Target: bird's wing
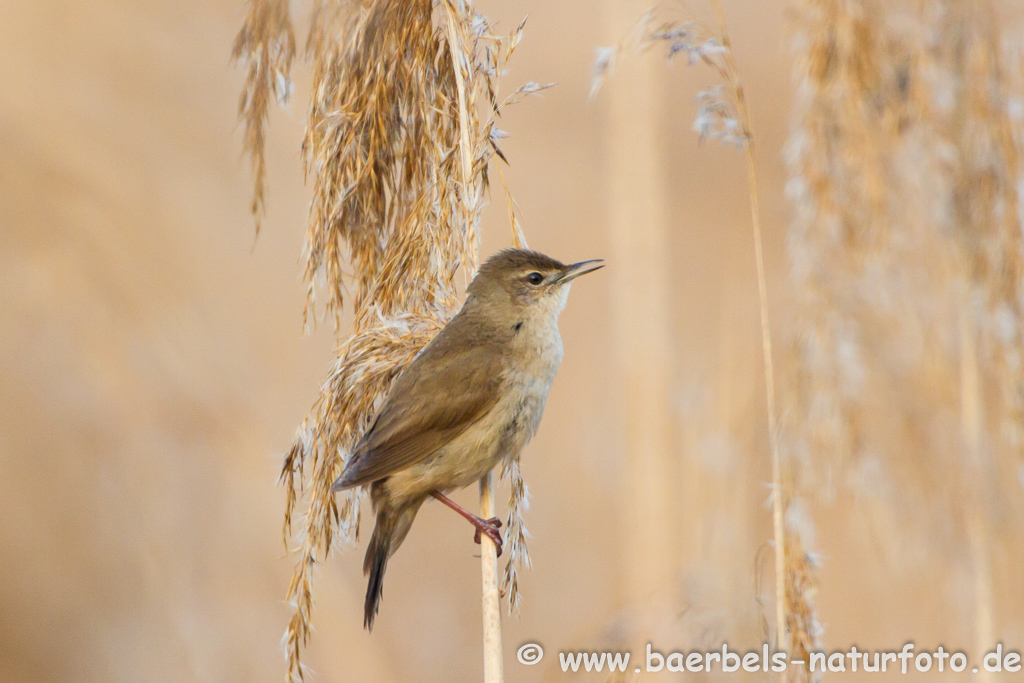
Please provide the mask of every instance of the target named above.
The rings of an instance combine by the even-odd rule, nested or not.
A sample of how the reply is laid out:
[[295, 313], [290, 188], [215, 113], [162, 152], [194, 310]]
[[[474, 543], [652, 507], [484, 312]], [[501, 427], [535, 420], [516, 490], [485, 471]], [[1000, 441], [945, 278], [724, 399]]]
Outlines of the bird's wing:
[[498, 401], [502, 366], [500, 353], [489, 344], [457, 349], [438, 338], [405, 370], [396, 382], [375, 422], [357, 445], [345, 470], [331, 489], [337, 491], [372, 482], [417, 463], [454, 439], [487, 413]]

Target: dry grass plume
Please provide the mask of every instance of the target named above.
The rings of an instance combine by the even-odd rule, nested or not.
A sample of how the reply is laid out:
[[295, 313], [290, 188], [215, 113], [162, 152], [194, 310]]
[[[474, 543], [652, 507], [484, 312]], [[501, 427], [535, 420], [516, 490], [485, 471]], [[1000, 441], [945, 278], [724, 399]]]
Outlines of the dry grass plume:
[[274, 99], [283, 104], [291, 93], [290, 69], [297, 48], [287, 0], [250, 0], [246, 19], [236, 37], [232, 52], [233, 60], [245, 62], [247, 74], [239, 103], [239, 117], [244, 127], [244, 150], [250, 157], [254, 182], [254, 190], [251, 210], [258, 234], [264, 212], [266, 171], [264, 158], [265, 132], [270, 102]]
[[815, 584], [813, 561], [803, 547], [799, 527], [791, 522], [794, 497], [789, 484], [796, 479], [795, 473], [785, 471], [798, 464], [784, 461], [780, 448], [780, 433], [775, 380], [775, 372], [763, 246], [763, 235], [752, 123], [744, 89], [732, 53], [727, 26], [720, 2], [711, 0], [718, 26], [712, 29], [697, 21], [659, 21], [653, 12], [647, 13], [616, 47], [598, 50], [593, 76], [592, 95], [597, 93], [604, 79], [613, 71], [616, 61], [624, 54], [642, 52], [656, 46], [664, 46], [669, 60], [681, 55], [691, 65], [705, 65], [717, 75], [719, 83], [697, 94], [698, 111], [692, 127], [701, 140], [714, 139], [743, 150], [746, 165], [758, 290], [772, 482], [773, 545], [775, 550], [775, 627], [777, 644], [795, 658], [806, 657], [809, 648], [820, 647], [821, 628], [814, 607]]
[[1021, 230], [1021, 153], [1022, 99], [1020, 35], [1011, 35], [1013, 3], [990, 1], [923, 0], [918, 2], [807, 0], [801, 4], [795, 54], [796, 112], [788, 151], [789, 197], [794, 213], [788, 240], [797, 307], [797, 358], [790, 376], [795, 449], [812, 465], [819, 487], [827, 492], [852, 481], [855, 492], [904, 544], [900, 556], [912, 555], [908, 546], [939, 544], [952, 522], [958, 547], [941, 551], [960, 556], [973, 588], [971, 630], [978, 658], [995, 643], [992, 560], [994, 544], [1011, 529], [1010, 507], [1019, 509], [1020, 425], [1024, 391], [1022, 318], [1024, 249]]
[[[400, 372], [457, 311], [459, 270], [470, 278], [478, 263], [480, 217], [489, 183], [489, 167], [503, 134], [494, 124], [503, 106], [543, 87], [531, 82], [503, 100], [499, 98], [499, 79], [522, 34], [522, 24], [509, 35], [499, 36], [487, 20], [463, 0], [380, 0], [358, 3], [315, 2], [305, 49], [315, 73], [302, 154], [313, 192], [305, 250], [305, 277], [308, 288], [307, 320], [315, 319], [317, 299], [323, 298], [321, 314], [337, 323], [345, 302], [355, 312], [352, 332], [339, 343], [338, 357], [284, 461], [281, 478], [286, 490], [285, 539], [288, 544], [298, 523], [297, 564], [286, 596], [295, 609], [285, 637], [289, 679], [302, 680], [301, 651], [311, 636], [314, 569], [337, 543], [358, 538], [360, 490], [333, 496], [329, 487], [343, 469], [347, 456]], [[284, 34], [292, 35], [286, 4], [255, 0], [235, 50], [247, 59], [250, 73], [241, 111], [256, 172], [256, 198], [263, 204], [262, 147], [267, 95], [275, 85], [267, 69], [281, 71], [288, 60], [267, 62]], [[527, 500], [518, 467], [513, 465], [506, 581], [511, 605], [519, 603], [517, 568], [529, 563], [521, 514]], [[524, 245], [513, 202], [506, 191], [516, 245]], [[287, 56], [289, 60], [295, 46], [289, 37]]]

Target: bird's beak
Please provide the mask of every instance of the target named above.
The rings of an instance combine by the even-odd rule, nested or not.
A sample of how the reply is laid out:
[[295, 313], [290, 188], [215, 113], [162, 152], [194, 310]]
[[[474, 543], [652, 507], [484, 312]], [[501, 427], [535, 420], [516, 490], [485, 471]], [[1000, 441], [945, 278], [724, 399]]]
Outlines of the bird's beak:
[[602, 259], [595, 259], [576, 263], [566, 266], [562, 273], [555, 282], [564, 284], [582, 275], [598, 270], [604, 266]]

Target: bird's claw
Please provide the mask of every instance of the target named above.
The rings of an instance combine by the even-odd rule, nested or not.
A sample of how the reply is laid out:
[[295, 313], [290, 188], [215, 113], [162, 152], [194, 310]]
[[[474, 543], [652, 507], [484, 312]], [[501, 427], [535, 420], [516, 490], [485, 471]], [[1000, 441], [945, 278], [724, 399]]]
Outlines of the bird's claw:
[[476, 530], [474, 537], [475, 543], [481, 544], [481, 534], [485, 534], [492, 540], [496, 547], [497, 551], [497, 556], [501, 556], [503, 549], [503, 539], [498, 529], [502, 526], [501, 520], [495, 516], [486, 520], [480, 519], [474, 523]]

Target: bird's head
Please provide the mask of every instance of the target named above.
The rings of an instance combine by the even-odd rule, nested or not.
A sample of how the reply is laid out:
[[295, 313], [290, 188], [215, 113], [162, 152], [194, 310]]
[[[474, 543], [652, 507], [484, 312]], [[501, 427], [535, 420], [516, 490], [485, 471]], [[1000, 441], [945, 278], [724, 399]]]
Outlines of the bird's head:
[[601, 259], [580, 262], [567, 265], [540, 253], [521, 249], [509, 249], [500, 252], [490, 258], [482, 265], [467, 291], [470, 299], [484, 304], [498, 312], [507, 312], [509, 317], [556, 316], [564, 307], [571, 283], [575, 278], [603, 267]]

